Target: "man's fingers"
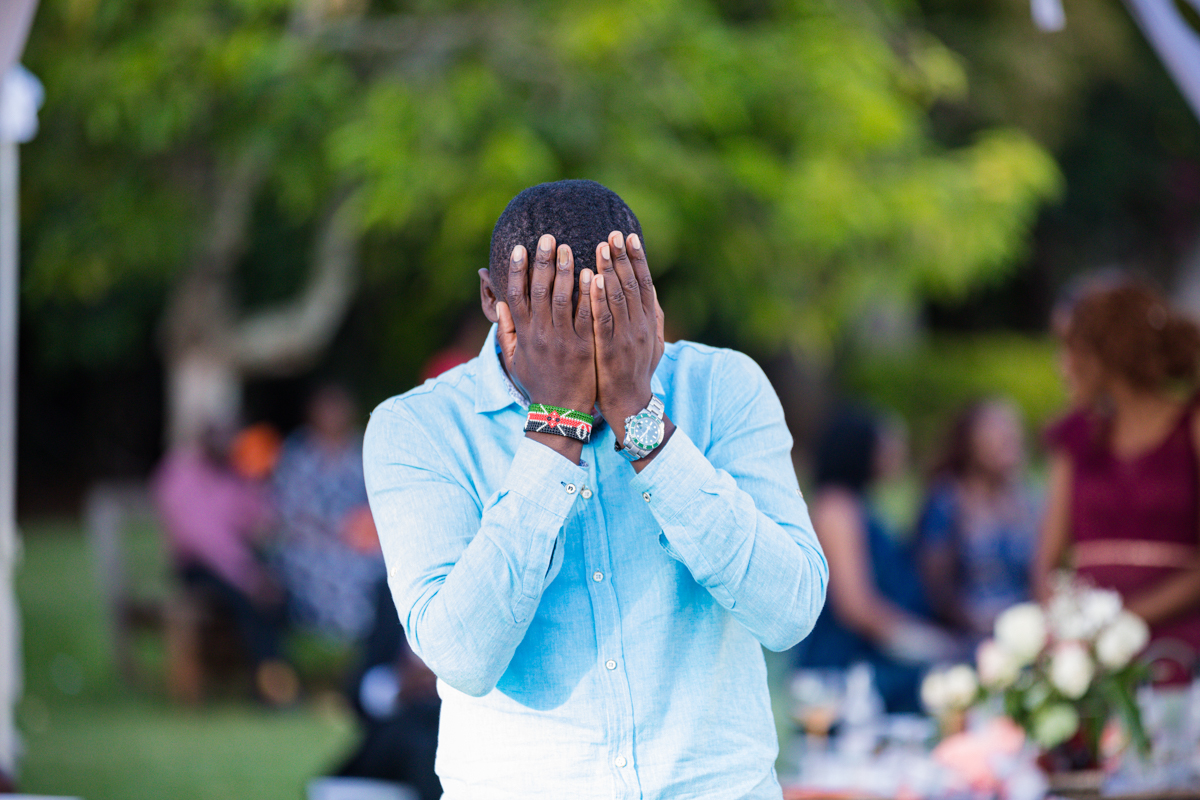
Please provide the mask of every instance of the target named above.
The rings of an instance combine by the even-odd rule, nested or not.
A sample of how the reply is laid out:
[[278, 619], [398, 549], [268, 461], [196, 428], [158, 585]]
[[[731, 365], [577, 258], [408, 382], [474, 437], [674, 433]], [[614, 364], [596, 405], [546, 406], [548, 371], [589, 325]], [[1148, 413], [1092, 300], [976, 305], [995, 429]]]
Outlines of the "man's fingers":
[[604, 275], [600, 274], [595, 276], [592, 282], [590, 294], [594, 336], [598, 343], [612, 341], [614, 318], [606, 291], [607, 282]]
[[535, 320], [541, 319], [550, 322], [550, 310], [549, 305], [555, 268], [554, 263], [555, 239], [551, 234], [544, 234], [539, 239], [531, 273], [529, 289], [529, 299], [531, 314]]
[[[618, 315], [622, 318], [628, 318], [627, 299], [624, 294], [619, 276], [616, 272], [612, 257], [609, 242], [602, 242], [597, 246], [596, 259], [599, 274], [596, 282], [604, 292], [607, 299], [606, 305], [610, 310], [610, 316]], [[597, 315], [595, 307], [592, 314]]]
[[657, 306], [657, 297], [645, 254], [643, 242], [638, 234], [630, 234], [625, 242], [636, 279], [640, 288], [640, 294], [644, 311], [649, 317], [656, 307], [659, 314], [661, 314], [661, 307]]
[[496, 304], [497, 316], [497, 341], [508, 363], [512, 363], [512, 359], [516, 349], [517, 339], [514, 320], [508, 304], [502, 301]]
[[665, 313], [658, 301], [656, 288], [652, 287], [653, 302], [656, 321], [656, 334], [660, 349], [665, 346]]
[[571, 330], [573, 326], [572, 315], [572, 297], [574, 289], [574, 273], [573, 256], [570, 246], [563, 244], [557, 247], [557, 267], [555, 272], [552, 302], [552, 315], [555, 328], [561, 331]]
[[516, 245], [513, 250], [510, 257], [506, 296], [511, 318], [516, 315], [525, 320], [529, 314], [527, 268], [527, 251], [522, 245]]
[[608, 242], [611, 256], [622, 291], [627, 300], [627, 310], [632, 319], [646, 313], [639, 281], [629, 257], [627, 250], [625, 236], [619, 231], [614, 231], [609, 234]]
[[583, 337], [593, 337], [592, 290], [593, 274], [590, 269], [585, 268], [580, 272], [579, 281], [579, 292], [578, 305], [575, 320], [575, 329], [578, 336]]

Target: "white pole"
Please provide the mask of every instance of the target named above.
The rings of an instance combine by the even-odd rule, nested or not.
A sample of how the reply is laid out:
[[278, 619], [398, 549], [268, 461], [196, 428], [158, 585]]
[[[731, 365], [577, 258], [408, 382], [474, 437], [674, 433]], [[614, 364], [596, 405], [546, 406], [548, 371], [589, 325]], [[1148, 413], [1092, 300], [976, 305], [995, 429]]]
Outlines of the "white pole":
[[[20, 622], [13, 593], [13, 575], [18, 555], [18, 541], [15, 509], [16, 487], [16, 453], [18, 264], [18, 143], [0, 138], [0, 769], [11, 776], [15, 772], [18, 744], [13, 716], [14, 708], [21, 691]], [[4, 82], [0, 79], [0, 94]]]

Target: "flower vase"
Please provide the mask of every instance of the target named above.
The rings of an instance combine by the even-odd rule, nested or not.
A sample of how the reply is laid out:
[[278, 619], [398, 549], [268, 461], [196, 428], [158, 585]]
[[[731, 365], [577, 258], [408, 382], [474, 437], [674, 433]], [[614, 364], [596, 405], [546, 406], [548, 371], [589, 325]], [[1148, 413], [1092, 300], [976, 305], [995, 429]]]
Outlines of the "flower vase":
[[1038, 760], [1039, 767], [1046, 773], [1051, 794], [1067, 798], [1094, 798], [1100, 795], [1105, 776], [1101, 763], [1099, 743], [1099, 725], [1097, 719], [1085, 717], [1080, 723], [1079, 728], [1071, 739], [1055, 747], [1043, 751]]

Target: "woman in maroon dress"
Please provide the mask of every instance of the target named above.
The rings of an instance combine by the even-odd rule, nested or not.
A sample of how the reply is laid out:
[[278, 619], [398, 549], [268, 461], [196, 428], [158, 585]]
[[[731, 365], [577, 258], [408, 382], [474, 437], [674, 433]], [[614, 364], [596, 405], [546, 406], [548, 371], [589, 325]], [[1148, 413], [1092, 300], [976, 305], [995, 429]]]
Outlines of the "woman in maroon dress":
[[1048, 593], [1051, 573], [1069, 558], [1077, 573], [1099, 586], [1118, 590], [1129, 609], [1152, 625], [1151, 653], [1158, 661], [1159, 680], [1181, 680], [1190, 677], [1200, 649], [1200, 410], [1196, 395], [1200, 362], [1200, 330], [1172, 309], [1160, 295], [1140, 284], [1126, 282], [1097, 287], [1078, 299], [1063, 336], [1064, 370], [1075, 410], [1049, 429], [1047, 437], [1051, 452], [1049, 488], [1045, 521], [1034, 569], [1034, 585], [1043, 599]]

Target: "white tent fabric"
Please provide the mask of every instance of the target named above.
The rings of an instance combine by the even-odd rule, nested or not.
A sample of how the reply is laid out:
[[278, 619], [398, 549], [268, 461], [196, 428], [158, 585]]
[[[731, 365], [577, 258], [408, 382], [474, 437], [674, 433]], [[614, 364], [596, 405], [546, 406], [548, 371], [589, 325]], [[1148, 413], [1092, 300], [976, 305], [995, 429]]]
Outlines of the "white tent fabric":
[[[1176, 5], [1177, 0], [1126, 0], [1131, 13], [1179, 88], [1196, 116], [1200, 120], [1200, 33], [1191, 26]], [[1178, 0], [1190, 4], [1200, 16], [1200, 0]]]
[[18, 272], [17, 260], [18, 142], [28, 141], [37, 130], [36, 111], [41, 102], [41, 86], [26, 70], [11, 70], [21, 59], [38, 0], [3, 0], [0, 4], [0, 160], [0, 770], [15, 775], [20, 745], [14, 721], [14, 710], [21, 691], [21, 669], [19, 617], [13, 591], [13, 574], [19, 550], [15, 513], [16, 385], [16, 355]]
[[38, 126], [37, 112], [41, 106], [44, 99], [44, 90], [39, 80], [21, 65], [17, 64], [10, 68], [3, 78], [3, 84], [0, 88], [0, 142], [24, 143], [33, 139], [36, 134]]

